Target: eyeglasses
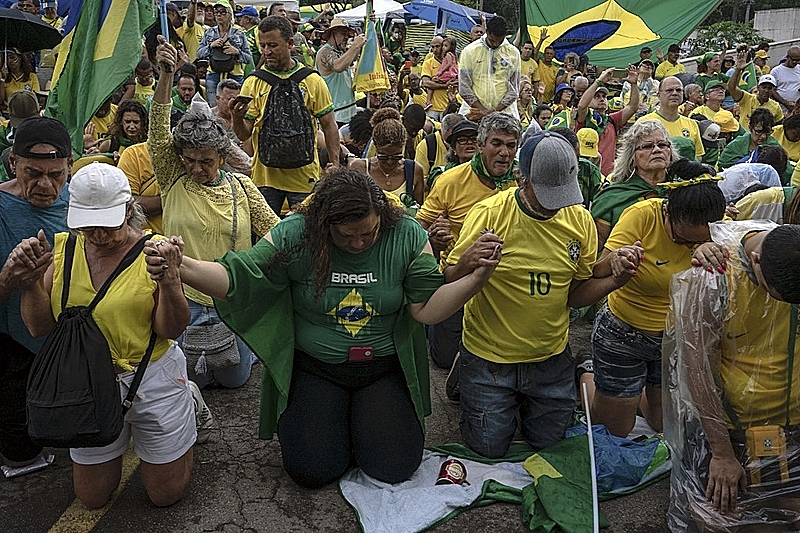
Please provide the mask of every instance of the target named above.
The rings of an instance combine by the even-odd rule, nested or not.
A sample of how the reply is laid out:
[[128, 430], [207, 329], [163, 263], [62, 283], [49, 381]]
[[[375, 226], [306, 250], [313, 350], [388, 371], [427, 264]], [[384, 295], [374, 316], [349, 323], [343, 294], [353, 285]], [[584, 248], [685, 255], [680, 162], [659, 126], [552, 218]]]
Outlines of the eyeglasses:
[[645, 143], [635, 148], [636, 151], [653, 151], [656, 147], [662, 150], [667, 150], [671, 148], [671, 143], [666, 141], [660, 141], [656, 143], [649, 142], [651, 143]]
[[229, 13], [229, 11], [225, 9], [214, 9], [213, 12], [216, 15], [224, 15]]
[[698, 241], [694, 241], [686, 239], [677, 234], [674, 227], [671, 217], [667, 214], [665, 216], [669, 222], [670, 231], [672, 235], [672, 240], [675, 244], [679, 245], [692, 246], [699, 245], [708, 241], [706, 240]]
[[751, 133], [755, 136], [768, 136], [772, 134], [773, 133], [773, 129], [771, 128], [767, 128], [769, 129], [751, 129]]
[[114, 227], [103, 227], [89, 226], [76, 229], [83, 233], [90, 233], [94, 232], [98, 230], [102, 230], [106, 232], [111, 232], [120, 230], [124, 226], [125, 222], [124, 222], [118, 226]]
[[403, 154], [384, 154], [378, 153], [376, 156], [378, 160], [393, 160], [398, 161], [404, 158]]
[[461, 146], [469, 144], [477, 144], [478, 140], [477, 141], [477, 137], [459, 137], [457, 138], [456, 139], [456, 143]]

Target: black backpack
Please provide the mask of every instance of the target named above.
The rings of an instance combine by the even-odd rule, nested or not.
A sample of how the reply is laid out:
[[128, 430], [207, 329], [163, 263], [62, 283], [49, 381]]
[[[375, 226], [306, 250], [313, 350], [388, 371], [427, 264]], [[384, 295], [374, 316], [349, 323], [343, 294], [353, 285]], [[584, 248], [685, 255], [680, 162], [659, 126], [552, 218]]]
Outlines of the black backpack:
[[59, 448], [96, 447], [108, 445], [118, 438], [123, 427], [123, 419], [135, 395], [154, 347], [156, 335], [152, 334], [145, 354], [139, 366], [126, 398], [122, 402], [107, 340], [90, 314], [107, 292], [111, 284], [140, 254], [149, 235], [140, 239], [122, 260], [88, 306], [66, 307], [77, 237], [70, 235], [65, 246], [64, 280], [62, 294], [62, 311], [45, 341], [44, 345], [34, 360], [27, 384], [27, 402], [28, 432], [31, 439], [39, 445]]
[[267, 100], [258, 137], [258, 154], [260, 163], [267, 167], [287, 169], [298, 168], [311, 164], [315, 159], [315, 146], [316, 130], [309, 112], [305, 105], [299, 83], [315, 71], [307, 67], [303, 67], [288, 78], [282, 79], [262, 69], [252, 73], [271, 86]]

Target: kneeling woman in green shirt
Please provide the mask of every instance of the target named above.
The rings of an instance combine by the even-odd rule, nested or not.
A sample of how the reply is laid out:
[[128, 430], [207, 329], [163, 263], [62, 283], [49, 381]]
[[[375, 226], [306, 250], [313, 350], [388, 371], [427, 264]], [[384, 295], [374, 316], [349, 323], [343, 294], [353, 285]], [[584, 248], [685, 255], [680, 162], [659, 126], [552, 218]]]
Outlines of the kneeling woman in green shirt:
[[[338, 170], [324, 179], [308, 204], [270, 230], [267, 236], [249, 251], [227, 254], [215, 264], [184, 257], [179, 271], [183, 282], [214, 297], [219, 316], [252, 347], [263, 363], [260, 438], [270, 439], [277, 429], [286, 471], [301, 486], [316, 488], [338, 479], [354, 464], [379, 481], [395, 483], [409, 479], [420, 464], [424, 441], [423, 419], [430, 411], [428, 363], [423, 324], [434, 324], [451, 315], [482, 287], [500, 260], [501, 245], [492, 233], [483, 234], [462, 259], [472, 274], [445, 286], [423, 227], [387, 201], [386, 196], [369, 176], [354, 170]], [[163, 272], [160, 253], [168, 246], [184, 246], [180, 237], [173, 237], [170, 245], [146, 247], [150, 272], [156, 278]]]

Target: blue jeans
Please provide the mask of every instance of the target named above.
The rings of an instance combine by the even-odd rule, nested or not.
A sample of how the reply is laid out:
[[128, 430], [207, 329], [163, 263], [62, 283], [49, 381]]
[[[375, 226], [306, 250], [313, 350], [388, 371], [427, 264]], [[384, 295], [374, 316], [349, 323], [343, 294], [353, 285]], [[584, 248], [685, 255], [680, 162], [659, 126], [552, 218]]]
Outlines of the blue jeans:
[[439, 323], [427, 326], [427, 335], [430, 346], [430, 355], [432, 360], [438, 367], [448, 369], [452, 367], [455, 356], [459, 350], [463, 326], [462, 326], [464, 311], [462, 306], [456, 313]]
[[[210, 107], [214, 107], [217, 105], [216, 100], [216, 89], [220, 81], [220, 74], [209, 70], [206, 74], [206, 96]], [[228, 74], [226, 79], [232, 79], [236, 81], [240, 84], [242, 84], [244, 80], [244, 76], [240, 75], [234, 75]]]
[[460, 425], [463, 440], [474, 451], [488, 458], [499, 458], [506, 454], [516, 432], [518, 413], [524, 438], [535, 448], [543, 448], [562, 440], [571, 418], [576, 399], [574, 376], [575, 360], [568, 345], [563, 352], [539, 363], [513, 363], [505, 364], [490, 362], [471, 353], [462, 344], [459, 358], [460, 370], [459, 383], [461, 395], [460, 402], [462, 413]]
[[606, 396], [620, 398], [634, 398], [639, 396], [647, 383], [661, 388], [662, 375], [661, 366], [661, 337], [652, 335], [642, 331], [616, 317], [606, 303], [596, 316], [591, 337], [591, 343], [595, 374], [594, 378], [596, 389]]
[[[202, 374], [197, 374], [191, 365], [187, 365], [189, 379], [194, 382], [201, 388], [214, 384], [227, 388], [238, 388], [245, 384], [250, 377], [252, 365], [256, 362], [256, 356], [240, 337], [236, 336], [237, 343], [240, 355], [240, 360], [239, 364], [222, 369], [208, 371]], [[190, 311], [190, 325], [214, 324], [221, 322], [214, 307], [209, 307], [187, 299]], [[183, 334], [176, 340], [183, 348]]]
[[264, 197], [267, 203], [274, 213], [280, 217], [284, 202], [285, 200], [288, 204], [290, 209], [296, 204], [301, 203], [310, 193], [291, 192], [282, 190], [267, 186], [257, 187]]

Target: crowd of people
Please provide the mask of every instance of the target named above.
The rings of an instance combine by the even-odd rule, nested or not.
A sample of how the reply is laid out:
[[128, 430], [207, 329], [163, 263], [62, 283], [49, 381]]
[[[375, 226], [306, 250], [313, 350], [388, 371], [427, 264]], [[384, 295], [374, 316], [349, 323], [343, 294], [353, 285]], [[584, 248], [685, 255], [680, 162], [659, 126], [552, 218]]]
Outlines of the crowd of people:
[[[29, 55], [7, 49], [0, 74], [0, 109], [9, 117], [0, 140], [3, 156], [0, 208], [2, 252], [9, 256], [0, 274], [4, 355], [0, 360], [0, 455], [12, 470], [41, 461], [42, 449], [26, 432], [25, 382], [35, 355], [66, 303], [59, 300], [66, 283], [71, 305], [85, 305], [136, 242], [147, 237], [144, 252], [95, 311], [123, 389], [129, 385], [152, 331], [157, 339], [151, 366], [165, 369], [142, 384], [148, 401], [135, 402], [119, 440], [105, 447], [72, 449], [75, 492], [87, 507], [102, 507], [119, 482], [121, 458], [133, 434], [147, 493], [157, 506], [180, 500], [190, 480], [193, 444], [208, 440], [215, 421], [199, 390], [209, 387], [241, 388], [258, 359], [263, 363], [260, 437], [279, 437], [285, 470], [298, 484], [316, 489], [339, 478], [354, 465], [387, 484], [407, 481], [420, 465], [425, 438], [424, 419], [430, 413], [429, 360], [447, 374], [447, 396], [460, 404], [462, 439], [474, 452], [491, 459], [503, 457], [518, 434], [536, 449], [557, 443], [573, 420], [579, 386], [585, 383], [592, 417], [620, 438], [630, 434], [638, 412], [656, 432], [664, 431], [675, 454], [670, 524], [677, 528], [728, 527], [733, 521], [798, 521], [790, 487], [799, 480], [800, 388], [793, 370], [800, 256], [800, 169], [800, 47], [794, 46], [770, 68], [769, 44], [701, 55], [694, 75], [686, 72], [677, 42], [663, 51], [645, 46], [634, 64], [601, 68], [573, 52], [557, 59], [546, 28], [533, 41], [520, 38], [500, 15], [476, 24], [462, 50], [453, 35], [434, 35], [427, 50], [407, 48], [404, 26], [392, 27], [381, 44], [391, 87], [385, 91], [355, 92], [352, 71], [367, 41], [363, 34], [328, 10], [308, 21], [278, 2], [260, 11], [224, 0], [190, 1], [186, 10], [168, 2], [169, 36], [153, 30], [143, 37], [142, 57], [128, 78], [84, 127], [83, 146], [73, 146], [63, 125], [41, 114], [52, 50]], [[777, 483], [751, 474], [761, 467], [748, 436], [751, 429], [776, 425], [789, 474]], [[571, 353], [569, 325], [580, 314], [595, 319], [588, 352]], [[20, 0], [17, 6], [58, 27], [52, 1]], [[78, 255], [71, 278], [64, 273], [65, 241], [76, 234]]]

